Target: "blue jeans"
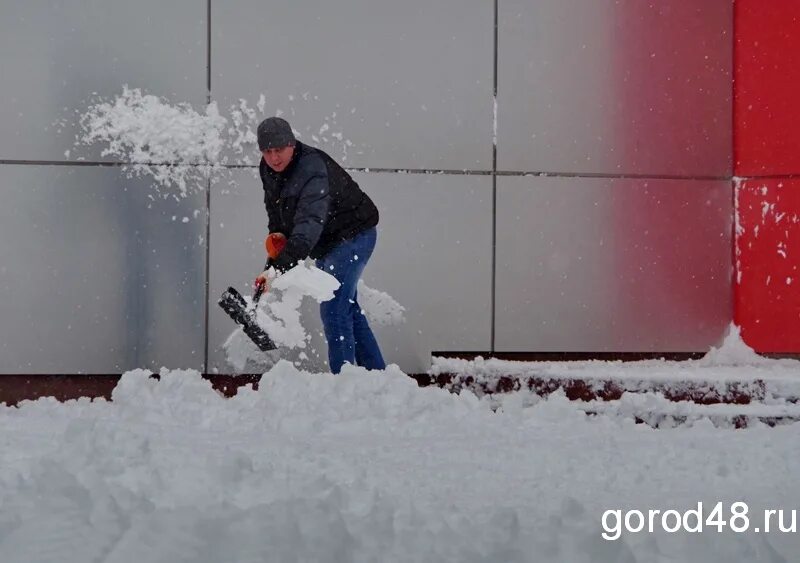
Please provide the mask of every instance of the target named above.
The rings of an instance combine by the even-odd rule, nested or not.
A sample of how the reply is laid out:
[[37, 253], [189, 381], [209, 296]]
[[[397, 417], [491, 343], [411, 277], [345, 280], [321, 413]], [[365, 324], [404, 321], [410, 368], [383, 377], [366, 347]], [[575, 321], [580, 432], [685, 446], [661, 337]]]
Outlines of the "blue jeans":
[[345, 361], [372, 370], [382, 370], [386, 367], [377, 342], [357, 299], [357, 283], [376, 245], [377, 230], [373, 227], [334, 247], [328, 254], [316, 261], [317, 267], [334, 276], [341, 285], [335, 292], [333, 299], [322, 303], [320, 308], [321, 318], [328, 346], [329, 365], [332, 373], [339, 373]]

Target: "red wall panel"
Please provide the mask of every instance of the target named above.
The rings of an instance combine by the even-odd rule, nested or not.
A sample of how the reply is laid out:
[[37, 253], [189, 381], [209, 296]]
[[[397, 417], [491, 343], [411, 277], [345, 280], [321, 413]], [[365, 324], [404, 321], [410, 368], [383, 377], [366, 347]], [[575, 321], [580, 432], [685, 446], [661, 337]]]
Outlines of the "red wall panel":
[[776, 177], [800, 174], [800, 64], [800, 3], [796, 0], [737, 0], [735, 4], [734, 93], [734, 173], [743, 179], [737, 187], [736, 276], [734, 286], [734, 316], [745, 341], [759, 352], [800, 352], [800, 186], [800, 180]]
[[736, 0], [735, 5], [735, 40], [734, 59], [735, 77], [734, 100], [734, 171], [737, 176], [800, 174], [800, 49], [800, 2], [796, 0]]
[[738, 205], [736, 250], [737, 272], [735, 299], [735, 320], [742, 329], [742, 338], [759, 352], [797, 352], [800, 348], [800, 180], [753, 179], [741, 182], [737, 192]]

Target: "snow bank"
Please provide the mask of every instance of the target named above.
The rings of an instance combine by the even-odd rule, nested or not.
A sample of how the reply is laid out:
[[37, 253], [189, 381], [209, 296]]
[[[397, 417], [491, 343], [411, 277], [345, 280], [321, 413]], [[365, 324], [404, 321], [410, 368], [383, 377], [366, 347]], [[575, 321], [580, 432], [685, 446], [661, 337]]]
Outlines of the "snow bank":
[[509, 400], [499, 409], [467, 392], [457, 395], [435, 388], [420, 388], [394, 366], [381, 373], [346, 366], [341, 375], [303, 373], [281, 361], [263, 377], [258, 392], [246, 387], [233, 399], [224, 399], [196, 372], [162, 370], [158, 382], [144, 370], [125, 373], [113, 394], [113, 402], [80, 400], [63, 404], [45, 399], [0, 410], [0, 549], [4, 563], [46, 561], [163, 562], [276, 561], [555, 561], [585, 562], [750, 561], [791, 561], [800, 550], [798, 534], [716, 533], [624, 533], [615, 543], [602, 539], [601, 515], [607, 509], [691, 509], [698, 503], [748, 501], [751, 509], [800, 507], [800, 491], [795, 485], [800, 465], [800, 425], [728, 431], [701, 423], [669, 430], [653, 430], [624, 418], [601, 415], [589, 417], [558, 393], [531, 406]]

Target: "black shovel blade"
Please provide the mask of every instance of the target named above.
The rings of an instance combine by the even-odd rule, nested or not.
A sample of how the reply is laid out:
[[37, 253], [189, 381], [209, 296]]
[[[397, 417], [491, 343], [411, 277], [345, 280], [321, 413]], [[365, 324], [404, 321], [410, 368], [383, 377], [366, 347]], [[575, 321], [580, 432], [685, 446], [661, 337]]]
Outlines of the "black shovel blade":
[[239, 292], [233, 287], [229, 287], [223, 293], [218, 301], [220, 306], [236, 324], [241, 325], [245, 333], [257, 346], [260, 350], [265, 351], [275, 350], [277, 347], [267, 333], [257, 324], [252, 316], [248, 313], [246, 302]]

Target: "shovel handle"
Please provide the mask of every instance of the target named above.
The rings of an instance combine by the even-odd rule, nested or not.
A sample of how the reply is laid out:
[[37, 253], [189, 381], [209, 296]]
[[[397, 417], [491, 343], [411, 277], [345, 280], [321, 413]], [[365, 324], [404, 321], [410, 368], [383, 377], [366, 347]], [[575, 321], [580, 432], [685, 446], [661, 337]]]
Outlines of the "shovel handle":
[[265, 289], [266, 284], [262, 284], [257, 286], [253, 295], [253, 304], [257, 304], [264, 292], [264, 287]]

